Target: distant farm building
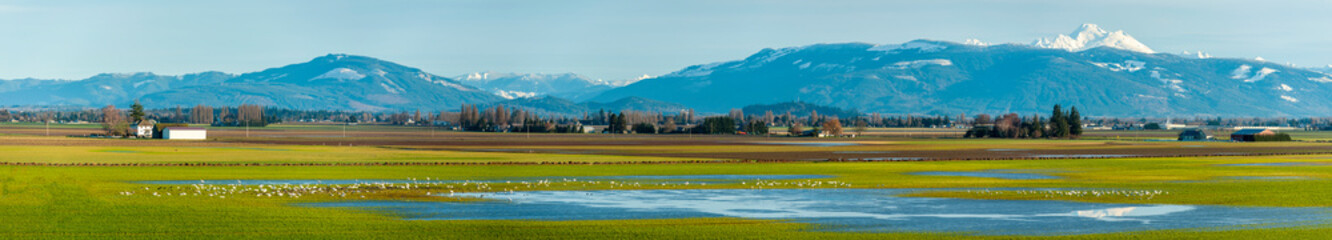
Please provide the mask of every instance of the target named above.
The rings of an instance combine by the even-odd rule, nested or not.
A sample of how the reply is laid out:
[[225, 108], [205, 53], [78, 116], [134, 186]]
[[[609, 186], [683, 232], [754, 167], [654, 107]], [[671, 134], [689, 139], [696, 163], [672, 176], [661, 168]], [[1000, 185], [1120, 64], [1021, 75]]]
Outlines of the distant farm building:
[[1206, 131], [1199, 129], [1186, 129], [1179, 134], [1178, 139], [1180, 141], [1198, 141], [1209, 140], [1213, 138]]
[[163, 139], [172, 140], [202, 140], [206, 139], [206, 128], [190, 127], [168, 127], [163, 130]]
[[137, 137], [144, 138], [153, 138], [153, 128], [157, 121], [151, 120], [145, 120], [139, 122], [132, 125], [129, 130]]
[[1236, 141], [1247, 141], [1249, 142], [1256, 141], [1263, 136], [1275, 136], [1277, 133], [1269, 129], [1261, 128], [1254, 128], [1252, 129], [1242, 129], [1231, 134], [1231, 140]]

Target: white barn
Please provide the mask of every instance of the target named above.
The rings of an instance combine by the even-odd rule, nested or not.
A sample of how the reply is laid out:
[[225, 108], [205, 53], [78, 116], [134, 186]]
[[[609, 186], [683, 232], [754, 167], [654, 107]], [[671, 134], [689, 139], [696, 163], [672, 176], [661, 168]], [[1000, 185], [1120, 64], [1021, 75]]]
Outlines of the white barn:
[[206, 129], [197, 127], [168, 127], [162, 131], [163, 135], [163, 139], [172, 140], [202, 140], [206, 139]]

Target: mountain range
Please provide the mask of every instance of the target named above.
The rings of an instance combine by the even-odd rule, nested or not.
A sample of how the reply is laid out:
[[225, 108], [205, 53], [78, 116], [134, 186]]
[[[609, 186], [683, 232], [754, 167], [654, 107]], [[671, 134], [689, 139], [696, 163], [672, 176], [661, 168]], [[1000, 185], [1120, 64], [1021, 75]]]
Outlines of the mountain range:
[[1309, 68], [1309, 70], [1326, 74], [1332, 74], [1332, 64], [1322, 67], [1319, 67]]
[[0, 81], [0, 105], [97, 107], [110, 104], [127, 105], [137, 99], [150, 108], [178, 106], [256, 104], [283, 108], [370, 111], [450, 110], [464, 104], [517, 106], [543, 112], [575, 115], [599, 109], [674, 112], [689, 108], [716, 113], [751, 105], [796, 102], [866, 112], [946, 115], [1013, 112], [1044, 113], [1055, 104], [1078, 106], [1086, 116], [1332, 116], [1332, 67], [1302, 68], [1255, 59], [1216, 58], [1204, 53], [1160, 54], [1122, 31], [1109, 31], [1087, 23], [1070, 34], [1040, 39], [1028, 44], [990, 44], [971, 39], [961, 43], [931, 40], [915, 40], [900, 44], [834, 43], [761, 50], [743, 59], [690, 66], [674, 72], [625, 85], [598, 80], [575, 74], [537, 74], [480, 72], [447, 78], [372, 57], [337, 54], [324, 55], [305, 62], [240, 75], [212, 71], [171, 77], [149, 73], [102, 74], [78, 81], [25, 79]]
[[368, 111], [380, 111], [418, 109], [440, 109], [444, 106], [459, 106], [465, 103], [498, 101], [499, 97], [460, 83], [455, 80], [430, 74], [417, 69], [368, 57], [332, 54], [306, 62], [240, 75], [217, 84], [188, 86], [147, 94], [139, 98], [146, 106], [163, 106], [201, 104], [210, 105], [232, 105], [245, 103], [296, 109], [322, 109]]
[[464, 84], [474, 86], [507, 99], [526, 98], [541, 96], [551, 96], [578, 101], [594, 96], [601, 92], [621, 85], [598, 79], [593, 79], [573, 73], [555, 74], [529, 74], [486, 72], [479, 72], [453, 77]]
[[1070, 34], [1029, 44], [986, 44], [975, 41], [961, 43], [927, 40], [916, 40], [901, 44], [839, 43], [762, 50], [744, 59], [691, 66], [663, 76], [607, 91], [591, 100], [598, 101], [634, 96], [684, 104], [706, 112], [717, 112], [750, 104], [798, 101], [870, 112], [950, 115], [1005, 112], [1044, 113], [1055, 104], [1078, 106], [1087, 115], [1110, 116], [1326, 116], [1332, 114], [1332, 76], [1302, 68], [1258, 60], [1210, 58], [1157, 53], [1121, 31], [1110, 32], [1089, 24]]
[[541, 97], [520, 98], [486, 104], [482, 106], [491, 107], [497, 105], [502, 105], [510, 107], [520, 107], [535, 113], [549, 115], [555, 115], [578, 116], [584, 113], [596, 112], [600, 110], [617, 111], [629, 111], [671, 113], [679, 113], [691, 108], [681, 104], [660, 101], [638, 97], [628, 97], [609, 102], [594, 102], [590, 101], [578, 102], [552, 96], [545, 96]]

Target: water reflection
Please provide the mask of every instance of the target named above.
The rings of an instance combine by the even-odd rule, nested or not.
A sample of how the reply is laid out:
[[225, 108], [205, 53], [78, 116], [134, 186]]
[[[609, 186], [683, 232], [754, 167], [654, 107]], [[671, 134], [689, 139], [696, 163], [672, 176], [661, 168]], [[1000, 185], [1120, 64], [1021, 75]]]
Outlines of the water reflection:
[[1191, 206], [1171, 205], [1160, 205], [1158, 206], [1126, 207], [1077, 211], [1073, 212], [1073, 216], [1091, 218], [1104, 221], [1139, 221], [1145, 224], [1149, 224], [1150, 220], [1144, 219], [1124, 218], [1127, 217], [1157, 216], [1193, 210], [1196, 208]]
[[1052, 235], [1191, 228], [1226, 227], [1250, 224], [1271, 224], [1266, 227], [1315, 223], [1329, 219], [1326, 209], [1290, 208], [1247, 208], [1203, 206], [1082, 203], [1058, 201], [976, 200], [960, 199], [900, 197], [896, 196], [913, 190], [877, 189], [777, 189], [761, 190], [717, 189], [707, 190], [684, 190], [541, 191], [505, 193], [470, 193], [458, 195], [493, 200], [478, 202], [407, 202], [387, 201], [316, 203], [307, 206], [373, 208], [395, 212], [410, 219], [427, 220], [465, 220], [469, 219], [586, 220], [681, 218], [702, 217], [733, 217], [757, 219], [788, 219], [799, 222], [818, 224], [818, 229], [830, 231], [913, 232], [962, 232], [990, 235]]

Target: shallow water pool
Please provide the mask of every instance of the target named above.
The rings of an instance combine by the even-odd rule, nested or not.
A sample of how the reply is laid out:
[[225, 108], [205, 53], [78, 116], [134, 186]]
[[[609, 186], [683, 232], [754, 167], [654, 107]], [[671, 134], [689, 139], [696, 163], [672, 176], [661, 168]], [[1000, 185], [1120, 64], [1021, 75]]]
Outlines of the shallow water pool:
[[1295, 226], [1320, 223], [1331, 218], [1326, 208], [1253, 208], [1208, 206], [1088, 203], [1057, 201], [980, 200], [939, 198], [899, 197], [895, 195], [917, 191], [908, 189], [771, 189], [763, 190], [739, 189], [685, 190], [540, 191], [505, 193], [471, 193], [454, 195], [493, 200], [476, 202], [427, 202], [365, 201], [300, 204], [311, 207], [364, 208], [388, 211], [411, 220], [597, 220], [714, 217], [732, 217], [756, 219], [787, 219], [797, 222], [817, 224], [820, 231], [893, 232], [956, 232], [985, 235], [1062, 235], [1170, 229], [1254, 227], [1245, 225], [1261, 224], [1265, 227]]

